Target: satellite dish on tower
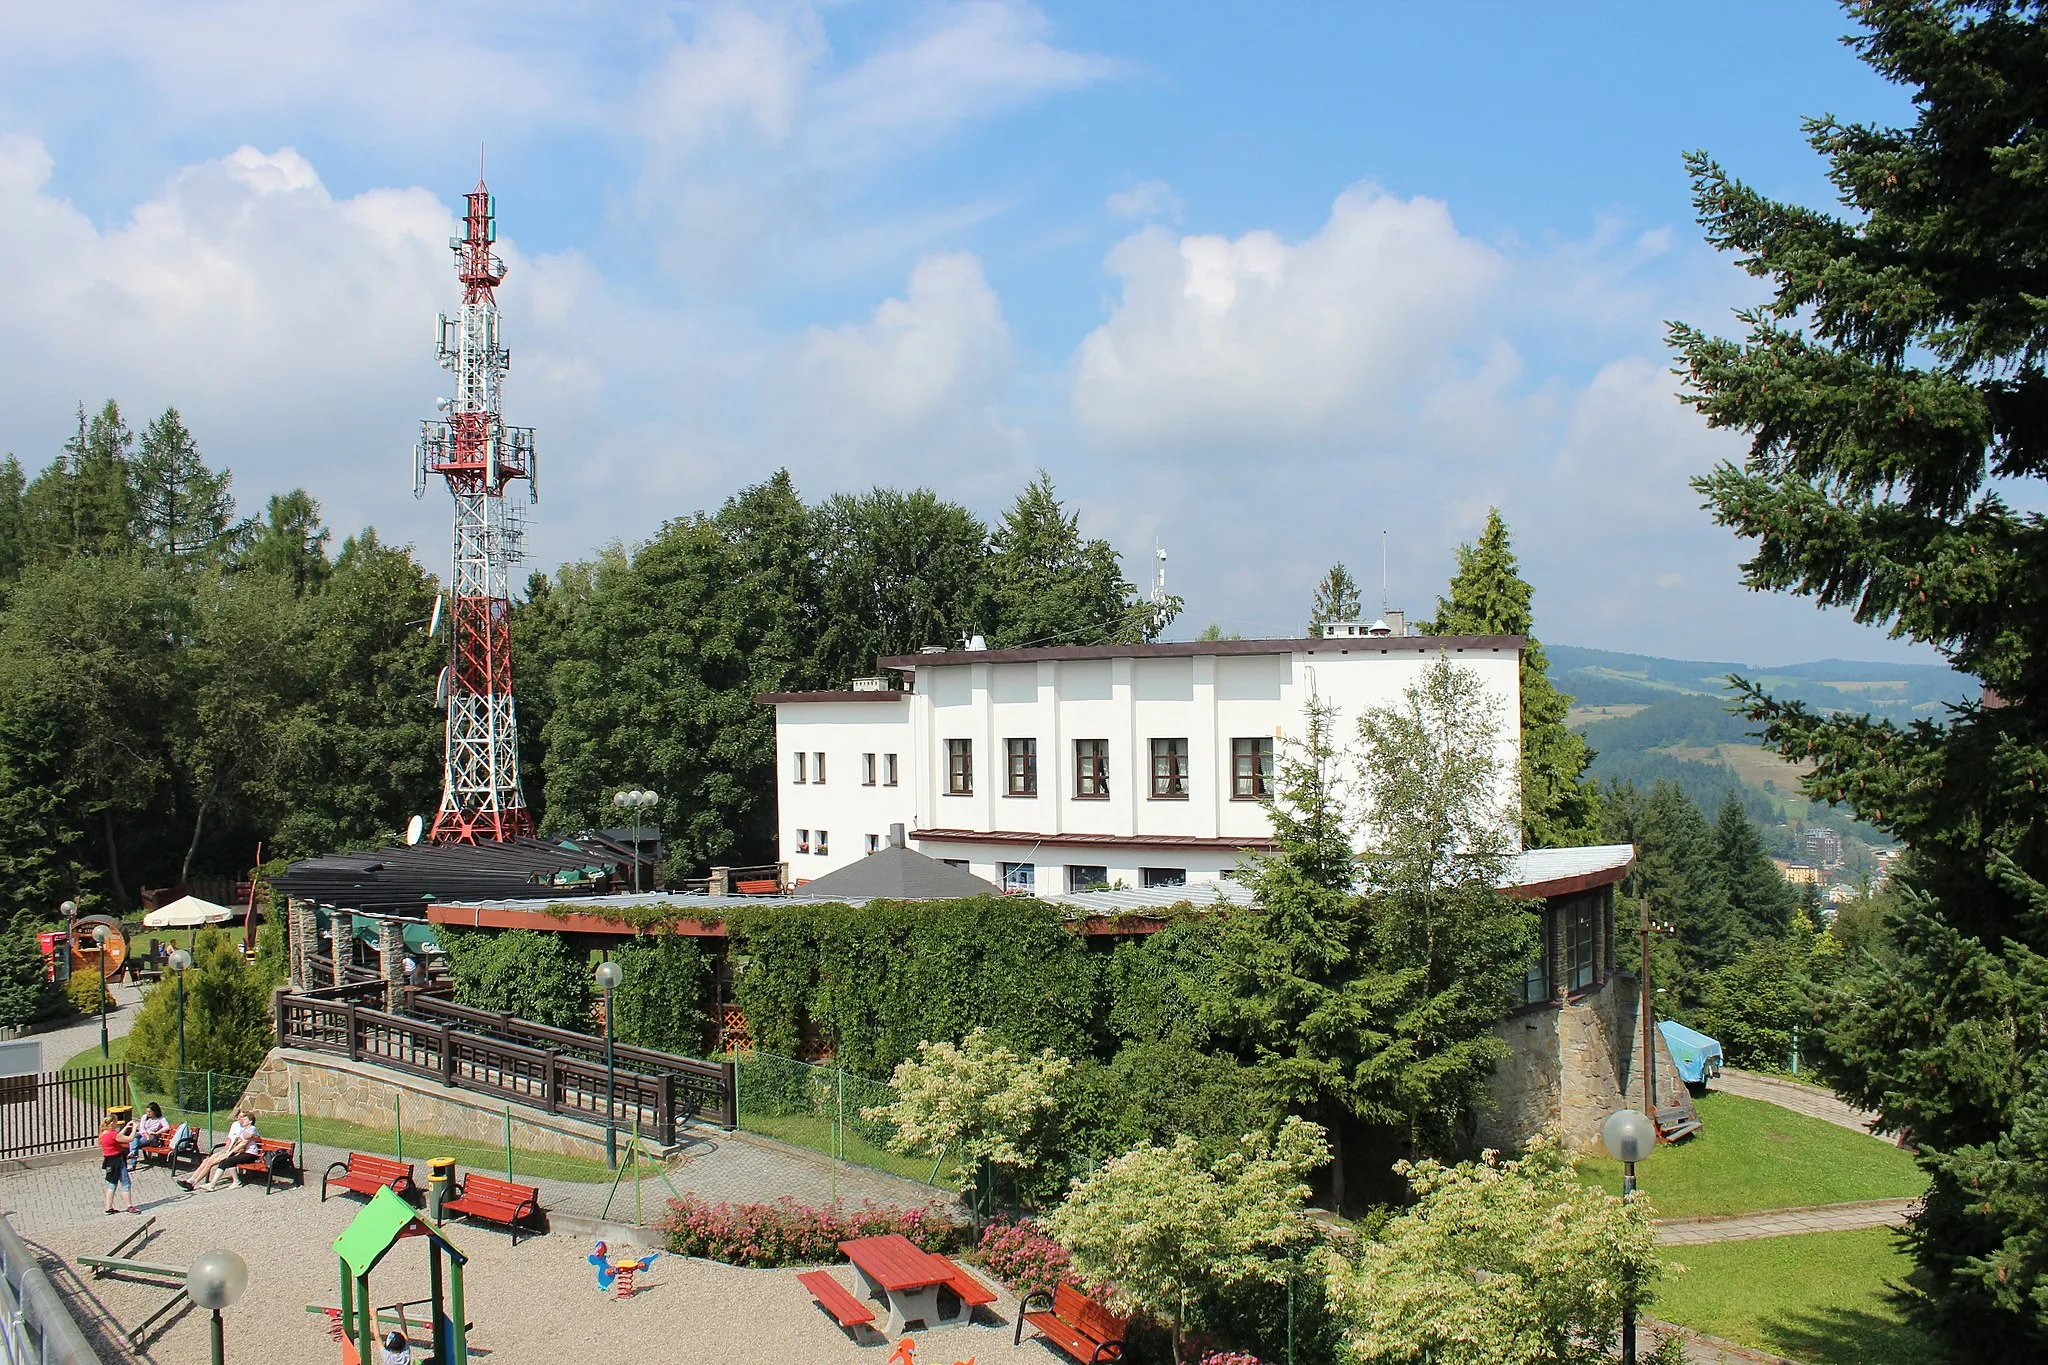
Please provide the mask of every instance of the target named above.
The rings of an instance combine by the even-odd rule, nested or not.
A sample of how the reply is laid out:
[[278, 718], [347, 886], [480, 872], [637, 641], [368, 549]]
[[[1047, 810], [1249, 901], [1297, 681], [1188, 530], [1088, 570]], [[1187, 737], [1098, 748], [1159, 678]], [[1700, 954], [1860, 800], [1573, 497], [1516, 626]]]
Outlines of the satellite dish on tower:
[[409, 821], [405, 831], [405, 841], [408, 846], [418, 845], [422, 837], [424, 829], [424, 821], [423, 816], [415, 814]]
[[450, 666], [445, 666], [440, 670], [437, 680], [435, 699], [435, 704], [445, 709], [448, 704], [449, 695], [450, 673]]
[[443, 597], [437, 592], [429, 621], [428, 632], [430, 636], [437, 635], [443, 609]]

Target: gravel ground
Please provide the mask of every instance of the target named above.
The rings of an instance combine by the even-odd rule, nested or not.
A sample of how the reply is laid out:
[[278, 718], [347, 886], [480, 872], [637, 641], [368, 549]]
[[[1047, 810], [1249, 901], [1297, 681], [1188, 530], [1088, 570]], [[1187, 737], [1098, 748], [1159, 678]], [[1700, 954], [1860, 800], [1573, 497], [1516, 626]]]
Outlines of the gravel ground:
[[[503, 1231], [457, 1224], [448, 1227], [451, 1240], [471, 1257], [464, 1288], [483, 1365], [621, 1360], [686, 1365], [882, 1365], [893, 1349], [871, 1333], [858, 1346], [813, 1304], [791, 1270], [757, 1271], [663, 1256], [633, 1299], [620, 1302], [596, 1291], [589, 1239], [558, 1233], [511, 1244]], [[228, 1360], [244, 1364], [337, 1359], [322, 1317], [305, 1312], [306, 1305], [337, 1303], [337, 1262], [329, 1248], [361, 1203], [350, 1198], [318, 1199], [317, 1188], [263, 1194], [259, 1186], [186, 1196], [153, 1170], [138, 1190], [139, 1201], [157, 1221], [147, 1245], [126, 1255], [179, 1266], [214, 1246], [233, 1248], [252, 1266], [249, 1292], [227, 1315]], [[176, 1291], [117, 1277], [93, 1279], [72, 1258], [106, 1251], [141, 1220], [100, 1214], [96, 1162], [78, 1161], [0, 1176], [0, 1203], [23, 1236], [45, 1255], [45, 1265], [109, 1364], [199, 1365], [208, 1358], [206, 1321], [187, 1311], [141, 1354], [129, 1351], [113, 1323], [137, 1323]], [[1054, 1365], [1062, 1357], [1041, 1343], [1009, 1344], [1016, 1303], [1007, 1293], [971, 1327], [919, 1334], [919, 1358], [927, 1365], [966, 1360]], [[426, 1295], [425, 1248], [408, 1244], [396, 1250], [372, 1279], [373, 1298], [382, 1305]], [[851, 1288], [851, 1271], [842, 1265], [835, 1273]]]

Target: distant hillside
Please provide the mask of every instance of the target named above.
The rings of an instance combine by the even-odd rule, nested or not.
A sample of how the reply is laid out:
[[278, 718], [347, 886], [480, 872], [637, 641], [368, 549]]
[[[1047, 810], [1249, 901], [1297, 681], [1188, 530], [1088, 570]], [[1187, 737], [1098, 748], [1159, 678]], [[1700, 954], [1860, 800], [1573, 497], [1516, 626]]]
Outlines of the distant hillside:
[[1979, 696], [1977, 682], [1944, 666], [1826, 660], [1782, 666], [1758, 666], [1729, 662], [1677, 660], [1547, 644], [1552, 682], [1575, 699], [1569, 721], [1597, 751], [1591, 773], [1604, 782], [1620, 778], [1645, 788], [1660, 780], [1672, 781], [1711, 816], [1732, 792], [1763, 828], [1775, 855], [1797, 858], [1800, 832], [1813, 825], [1836, 829], [1850, 842], [1850, 876], [1866, 865], [1869, 850], [1891, 842], [1881, 833], [1852, 819], [1846, 810], [1808, 802], [1797, 790], [1801, 768], [1760, 747], [1750, 723], [1726, 709], [1730, 673], [1758, 682], [1776, 697], [1801, 700], [1821, 710], [1867, 713], [1896, 721], [1938, 716], [1945, 706]]
[[1977, 698], [1980, 688], [1976, 680], [1943, 665], [1897, 664], [1828, 660], [1780, 666], [1763, 666], [1722, 661], [1690, 661], [1546, 644], [1553, 681], [1583, 708], [1639, 706], [1683, 696], [1724, 696], [1729, 674], [1737, 674], [1763, 686], [1775, 696], [1832, 711], [1854, 711], [1897, 720], [1938, 716], [1944, 705]]

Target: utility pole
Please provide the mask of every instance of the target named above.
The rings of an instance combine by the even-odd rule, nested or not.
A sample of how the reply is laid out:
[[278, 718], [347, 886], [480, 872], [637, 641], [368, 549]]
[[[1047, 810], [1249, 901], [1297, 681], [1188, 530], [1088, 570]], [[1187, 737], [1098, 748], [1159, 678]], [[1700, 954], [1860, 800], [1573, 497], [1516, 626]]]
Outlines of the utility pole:
[[1652, 930], [1648, 898], [1646, 894], [1641, 901], [1640, 952], [1640, 978], [1643, 1061], [1642, 1070], [1644, 1101], [1644, 1113], [1655, 1121], [1654, 1033], [1655, 1028], [1650, 963], [1650, 941]]

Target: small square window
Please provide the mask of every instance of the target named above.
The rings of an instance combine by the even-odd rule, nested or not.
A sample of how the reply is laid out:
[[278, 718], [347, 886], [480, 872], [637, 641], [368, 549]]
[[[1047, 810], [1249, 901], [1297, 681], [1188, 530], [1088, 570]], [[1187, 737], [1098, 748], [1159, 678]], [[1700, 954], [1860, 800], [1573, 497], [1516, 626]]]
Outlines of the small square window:
[[1035, 864], [1026, 862], [1014, 863], [1000, 863], [1002, 889], [1007, 894], [1032, 894], [1035, 890]]
[[884, 785], [893, 787], [899, 785], [898, 776], [898, 755], [894, 753], [889, 753], [884, 756]]
[[826, 756], [824, 752], [815, 752], [813, 756], [813, 763], [812, 782], [819, 785], [826, 784]]
[[1083, 799], [1103, 799], [1109, 797], [1108, 744], [1106, 739], [1075, 740], [1075, 797]]
[[873, 786], [877, 784], [877, 755], [873, 753], [865, 753], [862, 757], [862, 785]]
[[1274, 752], [1272, 738], [1255, 737], [1232, 739], [1232, 799], [1245, 800], [1264, 799], [1270, 795], [1273, 776]]
[[869, 833], [865, 837], [865, 851], [870, 854], [877, 852], [881, 847], [881, 835]]
[[950, 739], [946, 741], [948, 766], [947, 794], [964, 796], [973, 794], [972, 742], [968, 739]]
[[809, 830], [800, 828], [795, 831], [796, 837], [796, 852], [800, 854], [809, 854], [811, 846]]
[[1083, 892], [1106, 889], [1110, 886], [1107, 866], [1093, 866], [1071, 865], [1067, 869], [1067, 888], [1069, 892]]
[[793, 754], [793, 780], [795, 784], [804, 784], [807, 780], [807, 754], [799, 751]]
[[1187, 873], [1185, 868], [1146, 867], [1141, 869], [1141, 885], [1147, 889], [1184, 887], [1187, 883]]
[[964, 871], [970, 870], [970, 862], [966, 859], [941, 859], [944, 865]]
[[1188, 740], [1184, 738], [1160, 739], [1156, 738], [1150, 741], [1151, 755], [1151, 796], [1155, 799], [1185, 799], [1188, 795]]
[[1006, 740], [1007, 795], [1019, 797], [1035, 797], [1037, 793], [1037, 758], [1035, 738], [1013, 738]]
[[829, 854], [829, 838], [827, 830], [820, 828], [816, 832], [814, 851], [817, 855], [824, 856]]

